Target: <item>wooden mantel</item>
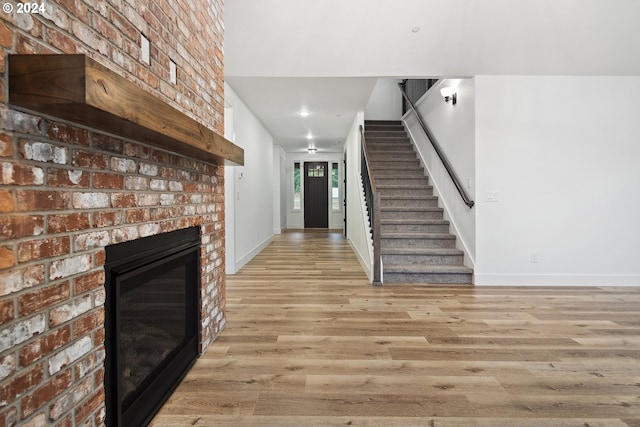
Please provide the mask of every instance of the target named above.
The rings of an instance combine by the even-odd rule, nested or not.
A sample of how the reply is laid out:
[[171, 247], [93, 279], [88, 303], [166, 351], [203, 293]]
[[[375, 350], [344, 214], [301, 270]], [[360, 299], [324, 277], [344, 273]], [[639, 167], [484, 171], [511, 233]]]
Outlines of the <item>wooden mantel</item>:
[[9, 55], [9, 103], [16, 107], [42, 113], [145, 143], [180, 154], [217, 164], [244, 165], [244, 151], [222, 136], [164, 102], [145, 90], [84, 55], [55, 54], [51, 55]]

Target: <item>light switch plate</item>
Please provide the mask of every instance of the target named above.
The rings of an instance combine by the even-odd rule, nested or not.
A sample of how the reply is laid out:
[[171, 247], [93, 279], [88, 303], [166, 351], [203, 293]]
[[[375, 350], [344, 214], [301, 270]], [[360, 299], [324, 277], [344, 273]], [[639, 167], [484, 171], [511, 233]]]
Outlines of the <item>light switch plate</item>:
[[143, 35], [141, 35], [141, 58], [142, 62], [148, 65], [150, 64], [150, 41]]
[[172, 84], [176, 84], [177, 82], [177, 72], [176, 63], [171, 60], [170, 63], [170, 81]]

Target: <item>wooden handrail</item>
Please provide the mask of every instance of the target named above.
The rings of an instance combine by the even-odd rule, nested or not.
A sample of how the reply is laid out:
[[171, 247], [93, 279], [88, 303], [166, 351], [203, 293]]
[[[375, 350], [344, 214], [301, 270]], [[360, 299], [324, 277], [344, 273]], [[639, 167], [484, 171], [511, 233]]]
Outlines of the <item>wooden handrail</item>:
[[360, 124], [362, 158], [361, 173], [365, 189], [365, 197], [370, 219], [370, 226], [372, 230], [373, 250], [373, 277], [372, 284], [379, 286], [382, 285], [381, 274], [381, 247], [380, 198], [380, 194], [377, 189], [375, 179], [371, 173], [371, 167], [366, 145], [366, 141], [364, 129]]
[[409, 106], [411, 107], [428, 139], [431, 143], [436, 153], [441, 161], [463, 201], [469, 208], [473, 207], [475, 203], [466, 192], [460, 180], [440, 146], [435, 137], [425, 122], [418, 110], [408, 96], [401, 83], [399, 83], [398, 86], [404, 98]]

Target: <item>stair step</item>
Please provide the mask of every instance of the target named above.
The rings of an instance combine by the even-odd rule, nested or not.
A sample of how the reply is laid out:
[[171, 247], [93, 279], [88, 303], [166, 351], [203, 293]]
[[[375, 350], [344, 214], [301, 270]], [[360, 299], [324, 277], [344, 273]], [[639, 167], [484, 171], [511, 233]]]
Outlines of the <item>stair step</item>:
[[397, 137], [406, 138], [407, 134], [404, 129], [400, 130], [390, 129], [379, 130], [375, 130], [367, 129], [365, 133], [365, 137], [368, 142], [371, 139], [383, 137]]
[[425, 187], [429, 186], [429, 178], [423, 175], [421, 176], [415, 175], [401, 176], [397, 175], [375, 176], [375, 180], [378, 185], [398, 185], [411, 184], [416, 186]]
[[379, 164], [382, 162], [388, 163], [391, 162], [411, 162], [417, 159], [416, 153], [412, 152], [407, 152], [404, 154], [400, 154], [396, 153], [392, 154], [381, 154], [374, 152], [368, 152], [368, 159], [371, 164]]
[[402, 125], [402, 121], [398, 120], [365, 120], [365, 128], [370, 125]]
[[434, 219], [435, 220], [415, 219], [389, 219], [385, 218], [381, 220], [381, 231], [384, 232], [409, 233], [449, 233], [449, 222], [444, 220]]
[[395, 283], [412, 283], [435, 284], [471, 284], [473, 270], [465, 266], [428, 265], [424, 266], [409, 264], [407, 265], [399, 265], [385, 266], [383, 278], [385, 285]]
[[366, 142], [367, 146], [374, 144], [411, 144], [410, 138], [406, 136], [369, 136], [371, 137], [365, 135]]
[[455, 248], [455, 243], [456, 237], [453, 235], [445, 233], [391, 233], [385, 232], [381, 234], [381, 243], [384, 248], [440, 248]]
[[424, 175], [424, 171], [420, 166], [415, 168], [399, 170], [386, 169], [388, 170], [381, 169], [376, 170], [375, 180], [389, 178], [409, 178], [413, 179], [424, 178], [428, 178], [428, 176]]
[[[408, 167], [419, 167], [420, 165], [418, 158], [411, 160], [406, 160], [392, 161], [394, 160], [386, 161], [370, 161], [370, 167], [375, 170], [376, 169], [402, 169]], [[375, 177], [375, 171], [374, 174]]]
[[381, 195], [381, 207], [437, 207], [438, 202], [438, 198], [436, 196], [424, 195], [413, 196], [413, 195], [404, 196], [400, 196], [392, 195], [394, 196]]
[[381, 213], [381, 220], [386, 219], [443, 219], [443, 214], [444, 210], [441, 208], [411, 208], [405, 207], [401, 208], [393, 207], [381, 207], [380, 211]]
[[458, 249], [450, 248], [384, 248], [382, 251], [382, 257], [385, 267], [393, 265], [428, 264], [435, 265], [462, 265], [464, 258], [464, 253]]

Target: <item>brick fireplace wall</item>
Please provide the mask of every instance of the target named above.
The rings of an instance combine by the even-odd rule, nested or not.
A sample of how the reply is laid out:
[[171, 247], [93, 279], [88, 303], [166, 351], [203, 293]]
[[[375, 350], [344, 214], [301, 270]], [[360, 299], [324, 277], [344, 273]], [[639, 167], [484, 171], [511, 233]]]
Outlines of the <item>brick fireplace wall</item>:
[[[0, 426], [96, 426], [104, 424], [104, 278], [105, 246], [191, 226], [200, 226], [202, 243], [201, 301], [201, 350], [205, 349], [224, 326], [224, 168], [38, 114], [17, 111], [8, 106], [7, 53], [84, 53], [212, 129], [223, 134], [223, 0], [191, 2], [140, 0], [62, 0], [44, 2], [45, 13], [31, 15], [0, 12], [0, 233]], [[142, 34], [150, 40], [150, 62], [145, 64], [140, 49]], [[177, 65], [177, 85], [170, 82], [170, 60]]]

